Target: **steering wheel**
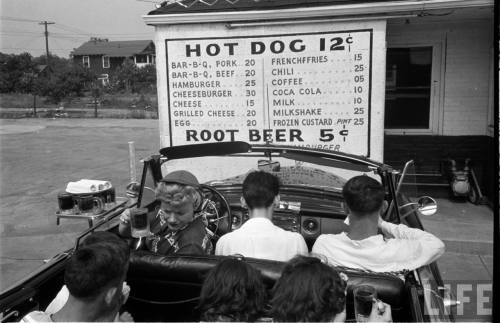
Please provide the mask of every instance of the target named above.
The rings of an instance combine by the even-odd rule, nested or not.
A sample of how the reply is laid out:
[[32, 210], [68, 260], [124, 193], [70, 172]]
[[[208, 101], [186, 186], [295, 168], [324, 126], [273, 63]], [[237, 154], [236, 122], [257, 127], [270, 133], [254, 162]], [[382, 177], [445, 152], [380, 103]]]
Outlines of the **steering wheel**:
[[207, 224], [207, 228], [214, 237], [218, 238], [224, 234], [231, 231], [232, 223], [232, 214], [230, 205], [226, 198], [217, 190], [209, 185], [201, 184], [199, 189], [203, 192], [204, 199], [202, 203], [200, 212], [204, 218], [205, 223]]

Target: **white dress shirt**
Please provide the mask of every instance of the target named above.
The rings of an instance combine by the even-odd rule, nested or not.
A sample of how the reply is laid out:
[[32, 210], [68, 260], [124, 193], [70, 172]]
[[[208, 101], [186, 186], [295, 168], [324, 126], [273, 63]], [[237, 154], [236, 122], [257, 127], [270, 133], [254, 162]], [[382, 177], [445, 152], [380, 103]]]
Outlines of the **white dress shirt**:
[[383, 272], [400, 271], [405, 269], [412, 270], [433, 262], [443, 254], [445, 247], [442, 241], [430, 233], [417, 229], [410, 228], [403, 224], [397, 225], [383, 221], [379, 226], [384, 235], [380, 234], [372, 236], [362, 240], [352, 240], [347, 236], [345, 232], [338, 234], [323, 234], [318, 237], [313, 247], [312, 252], [326, 256], [330, 264], [335, 265], [369, 270], [377, 272]]
[[308, 250], [307, 246], [302, 236], [298, 233], [285, 230], [275, 225], [267, 218], [249, 218], [240, 228], [221, 237], [217, 242], [215, 255], [227, 255], [240, 254], [246, 257], [283, 261], [287, 261], [299, 254], [307, 254]]

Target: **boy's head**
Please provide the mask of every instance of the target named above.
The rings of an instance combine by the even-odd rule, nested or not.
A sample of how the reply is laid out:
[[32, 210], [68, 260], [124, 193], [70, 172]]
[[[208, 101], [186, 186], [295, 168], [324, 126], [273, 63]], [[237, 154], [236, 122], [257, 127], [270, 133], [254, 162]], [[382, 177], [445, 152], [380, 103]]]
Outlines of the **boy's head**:
[[267, 208], [271, 206], [276, 198], [279, 194], [279, 179], [275, 176], [267, 172], [261, 171], [253, 171], [247, 175], [243, 183], [243, 197], [249, 209], [263, 208]]
[[356, 176], [348, 180], [344, 186], [342, 193], [348, 207], [351, 212], [362, 215], [379, 211], [383, 205], [385, 193], [384, 189], [380, 183], [371, 177], [364, 175]]
[[79, 247], [86, 247], [93, 244], [102, 243], [110, 243], [115, 245], [120, 251], [120, 255], [125, 259], [127, 264], [129, 259], [130, 253], [130, 248], [126, 242], [116, 234], [106, 231], [96, 231], [84, 238]]
[[96, 242], [77, 249], [67, 262], [65, 270], [64, 281], [71, 295], [76, 299], [84, 303], [91, 304], [99, 304], [95, 311], [100, 315], [104, 315], [116, 312], [122, 304], [123, 299], [122, 288], [128, 266], [128, 259], [124, 257], [122, 248], [117, 244], [113, 242]]

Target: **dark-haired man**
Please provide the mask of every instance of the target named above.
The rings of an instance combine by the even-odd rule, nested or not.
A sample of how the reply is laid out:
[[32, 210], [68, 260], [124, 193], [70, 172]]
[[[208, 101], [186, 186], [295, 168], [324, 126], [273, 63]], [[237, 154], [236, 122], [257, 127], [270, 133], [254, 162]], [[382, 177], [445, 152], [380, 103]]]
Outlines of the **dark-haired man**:
[[[90, 245], [103, 242], [115, 244], [121, 252], [120, 253], [128, 263], [130, 253], [130, 249], [128, 245], [125, 241], [115, 234], [107, 231], [96, 231], [89, 235], [81, 242], [80, 247], [84, 247]], [[58, 312], [66, 303], [69, 297], [69, 291], [66, 285], [63, 286], [57, 295], [47, 307], [44, 312], [50, 315]], [[120, 315], [115, 317], [115, 321], [120, 321], [127, 322], [131, 321], [131, 316], [128, 312], [124, 312]], [[123, 282], [122, 292], [124, 296], [124, 303], [126, 300], [130, 292], [130, 288], [126, 282]]]
[[[444, 245], [442, 241], [430, 233], [417, 229], [410, 228], [403, 224], [397, 225], [383, 221], [379, 215], [386, 204], [384, 200], [385, 192], [381, 184], [371, 177], [362, 175], [351, 178], [344, 186], [342, 192], [349, 211], [349, 231], [338, 234], [325, 234], [318, 237], [311, 252], [326, 256], [331, 264], [380, 272], [400, 271], [405, 269], [412, 270], [432, 262], [441, 256], [444, 251]], [[383, 234], [378, 234], [379, 228]]]
[[240, 228], [221, 237], [217, 243], [216, 248], [216, 255], [227, 255], [238, 254], [248, 257], [259, 258], [273, 260], [286, 261], [298, 254], [306, 254], [308, 251], [307, 246], [302, 236], [298, 233], [287, 231], [275, 226], [271, 221], [274, 207], [279, 204], [279, 179], [270, 173], [262, 171], [254, 171], [247, 175], [243, 183], [243, 195], [241, 199], [242, 205], [247, 207], [249, 211], [249, 218]]
[[124, 301], [122, 289], [128, 267], [128, 260], [123, 257], [122, 252], [116, 244], [104, 242], [89, 245], [75, 251], [66, 264], [64, 280], [70, 294], [66, 303], [60, 310], [53, 314], [42, 312], [32, 312], [24, 317], [20, 322], [108, 322], [113, 321]]

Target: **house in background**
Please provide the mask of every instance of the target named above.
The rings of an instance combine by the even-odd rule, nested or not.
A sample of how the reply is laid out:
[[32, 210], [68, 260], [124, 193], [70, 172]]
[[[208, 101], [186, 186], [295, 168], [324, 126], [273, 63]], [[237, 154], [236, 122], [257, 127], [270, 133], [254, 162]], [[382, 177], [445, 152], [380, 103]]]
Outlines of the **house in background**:
[[91, 38], [91, 40], [83, 44], [72, 52], [73, 62], [90, 69], [97, 74], [102, 76], [100, 78], [105, 82], [108, 78], [109, 74], [121, 66], [126, 59], [130, 59], [139, 67], [143, 67], [150, 64], [155, 64], [155, 46], [153, 41], [149, 40], [112, 41], [107, 39], [95, 38]]

